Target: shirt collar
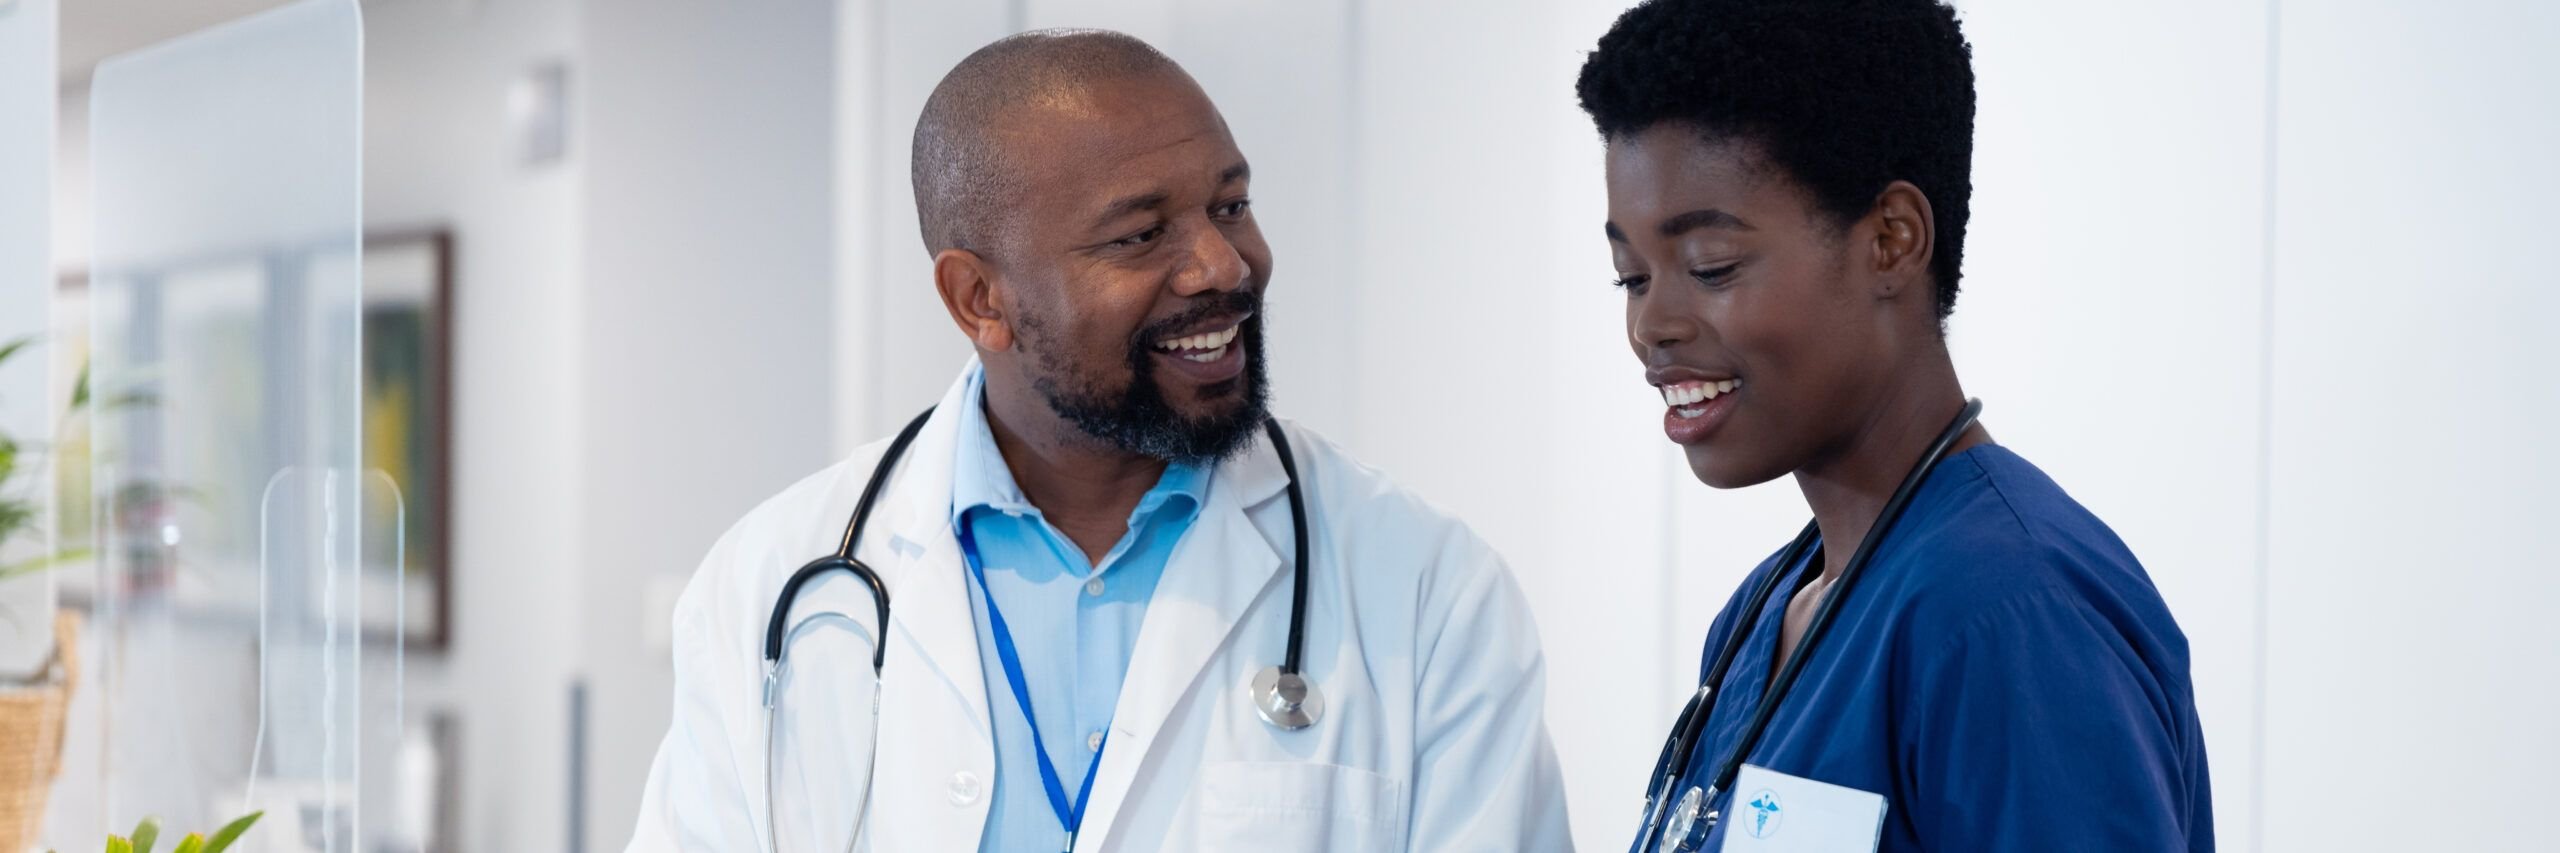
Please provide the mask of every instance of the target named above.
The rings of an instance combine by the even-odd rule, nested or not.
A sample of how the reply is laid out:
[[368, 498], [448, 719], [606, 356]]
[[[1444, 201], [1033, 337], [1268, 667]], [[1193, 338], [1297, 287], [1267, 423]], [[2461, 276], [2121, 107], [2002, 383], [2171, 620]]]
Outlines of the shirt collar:
[[[952, 484], [952, 521], [956, 527], [968, 511], [983, 508], [1009, 514], [1038, 516], [1040, 512], [1021, 491], [996, 443], [984, 409], [984, 366], [972, 365], [962, 397], [966, 402], [958, 414], [956, 450]], [[1133, 522], [1172, 505], [1176, 512], [1187, 514], [1202, 506], [1211, 471], [1205, 465], [1178, 463], [1168, 465], [1157, 483], [1141, 499], [1132, 512]]]

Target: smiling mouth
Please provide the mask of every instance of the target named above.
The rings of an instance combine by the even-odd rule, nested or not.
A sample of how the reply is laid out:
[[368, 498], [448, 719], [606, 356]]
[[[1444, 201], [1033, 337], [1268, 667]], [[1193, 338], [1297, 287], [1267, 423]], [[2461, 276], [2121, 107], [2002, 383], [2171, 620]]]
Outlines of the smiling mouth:
[[1152, 346], [1158, 351], [1193, 362], [1206, 363], [1215, 362], [1224, 356], [1239, 334], [1243, 320], [1239, 320], [1235, 323], [1222, 329], [1155, 341]]
[[1717, 381], [1704, 381], [1694, 380], [1659, 386], [1665, 404], [1675, 416], [1686, 419], [1702, 417], [1707, 411], [1707, 404], [1718, 397], [1741, 388], [1741, 381], [1736, 378]]

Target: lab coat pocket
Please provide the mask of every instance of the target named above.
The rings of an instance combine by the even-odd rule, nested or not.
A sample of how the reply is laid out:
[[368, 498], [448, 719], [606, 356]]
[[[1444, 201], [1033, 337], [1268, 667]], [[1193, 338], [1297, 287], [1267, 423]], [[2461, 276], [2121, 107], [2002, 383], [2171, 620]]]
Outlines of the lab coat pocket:
[[1203, 766], [1191, 798], [1202, 851], [1395, 851], [1403, 848], [1405, 799], [1402, 781], [1348, 766], [1294, 762], [1216, 762]]

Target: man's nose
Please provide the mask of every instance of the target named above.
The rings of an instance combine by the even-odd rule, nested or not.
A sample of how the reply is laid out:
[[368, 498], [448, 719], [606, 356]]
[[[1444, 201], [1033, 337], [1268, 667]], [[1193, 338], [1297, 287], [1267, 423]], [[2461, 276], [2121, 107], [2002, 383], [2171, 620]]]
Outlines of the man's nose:
[[1189, 247], [1189, 259], [1184, 268], [1176, 275], [1174, 284], [1177, 294], [1188, 296], [1211, 291], [1228, 291], [1241, 288], [1251, 275], [1250, 267], [1220, 229], [1213, 227], [1203, 227], [1196, 230]]

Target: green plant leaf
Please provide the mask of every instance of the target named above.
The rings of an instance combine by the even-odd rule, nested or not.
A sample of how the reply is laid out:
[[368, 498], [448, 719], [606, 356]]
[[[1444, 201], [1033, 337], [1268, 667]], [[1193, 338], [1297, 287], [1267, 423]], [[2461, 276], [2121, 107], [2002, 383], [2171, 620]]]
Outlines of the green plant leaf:
[[54, 555], [31, 557], [12, 563], [0, 564], [0, 581], [49, 569], [59, 565], [76, 562], [90, 558], [94, 552], [93, 548], [83, 548], [65, 549]]
[[36, 342], [37, 338], [31, 336], [16, 339], [0, 345], [0, 363], [4, 363], [15, 354]]
[[74, 413], [86, 407], [90, 398], [90, 377], [91, 373], [90, 364], [84, 361], [78, 371], [69, 407]]
[[0, 500], [0, 543], [4, 543], [14, 538], [33, 526], [37, 516], [34, 505], [30, 502], [11, 500]]
[[106, 853], [133, 853], [132, 845], [127, 839], [112, 835], [107, 838], [105, 849]]
[[263, 811], [251, 813], [233, 821], [218, 831], [204, 845], [200, 853], [221, 853], [226, 849], [263, 816]]
[[134, 853], [149, 853], [156, 842], [160, 829], [156, 818], [146, 817], [137, 825], [131, 836], [131, 843]]
[[108, 399], [101, 406], [101, 410], [112, 411], [137, 406], [146, 406], [156, 404], [158, 400], [156, 392], [145, 390], [135, 390], [120, 393]]
[[200, 853], [203, 847], [204, 839], [200, 834], [190, 833], [174, 848], [173, 853]]

